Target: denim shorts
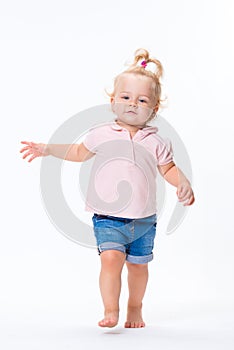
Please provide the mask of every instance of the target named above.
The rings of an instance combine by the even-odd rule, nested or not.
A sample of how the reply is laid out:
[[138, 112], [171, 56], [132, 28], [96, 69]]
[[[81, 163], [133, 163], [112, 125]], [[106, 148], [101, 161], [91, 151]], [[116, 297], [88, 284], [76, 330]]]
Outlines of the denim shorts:
[[99, 214], [94, 213], [92, 218], [94, 231], [99, 255], [106, 250], [117, 250], [126, 254], [126, 261], [137, 264], [142, 264], [150, 262], [153, 258], [153, 253], [154, 241], [156, 234], [157, 217], [156, 214], [143, 218], [136, 219], [117, 217]]

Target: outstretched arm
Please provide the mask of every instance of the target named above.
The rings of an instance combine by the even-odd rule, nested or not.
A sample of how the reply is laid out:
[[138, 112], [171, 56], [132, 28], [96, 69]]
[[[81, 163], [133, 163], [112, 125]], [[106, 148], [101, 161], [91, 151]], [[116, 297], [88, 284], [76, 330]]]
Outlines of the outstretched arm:
[[83, 143], [79, 144], [47, 144], [30, 142], [26, 141], [20, 142], [25, 145], [20, 151], [23, 155], [23, 159], [28, 157], [28, 162], [30, 162], [34, 159], [38, 157], [47, 156], [51, 155], [52, 156], [66, 160], [78, 162], [82, 162], [91, 158], [95, 153], [90, 152], [84, 145]]
[[186, 206], [191, 205], [194, 203], [195, 199], [194, 194], [189, 181], [180, 169], [176, 166], [174, 162], [171, 162], [167, 164], [162, 166], [158, 166], [158, 169], [160, 173], [164, 178], [167, 182], [176, 187], [177, 187], [177, 195], [180, 202], [184, 202], [185, 207]]

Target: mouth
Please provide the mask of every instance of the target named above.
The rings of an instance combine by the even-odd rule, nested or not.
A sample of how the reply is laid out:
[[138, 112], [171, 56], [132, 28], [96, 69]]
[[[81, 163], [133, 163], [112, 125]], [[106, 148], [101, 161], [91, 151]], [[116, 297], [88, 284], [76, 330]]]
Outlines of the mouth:
[[133, 111], [129, 111], [125, 112], [128, 114], [132, 114], [136, 115], [137, 113]]

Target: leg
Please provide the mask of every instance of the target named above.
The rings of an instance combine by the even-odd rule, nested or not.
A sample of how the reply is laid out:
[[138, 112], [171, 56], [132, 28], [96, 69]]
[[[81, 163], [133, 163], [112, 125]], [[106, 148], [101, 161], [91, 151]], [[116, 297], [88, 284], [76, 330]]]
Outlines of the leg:
[[127, 320], [125, 323], [125, 328], [140, 328], [145, 326], [145, 323], [143, 322], [141, 310], [142, 308], [142, 302], [145, 292], [148, 280], [148, 263], [142, 264], [135, 264], [127, 262], [126, 263], [128, 270], [128, 278], [129, 296], [128, 305]]
[[99, 322], [99, 326], [104, 327], [113, 327], [118, 324], [119, 308], [119, 299], [121, 288], [121, 274], [124, 263], [126, 257], [125, 253], [115, 250], [106, 250], [101, 253], [101, 269], [99, 281], [100, 285], [100, 289], [103, 301], [105, 311], [104, 314], [104, 319]]

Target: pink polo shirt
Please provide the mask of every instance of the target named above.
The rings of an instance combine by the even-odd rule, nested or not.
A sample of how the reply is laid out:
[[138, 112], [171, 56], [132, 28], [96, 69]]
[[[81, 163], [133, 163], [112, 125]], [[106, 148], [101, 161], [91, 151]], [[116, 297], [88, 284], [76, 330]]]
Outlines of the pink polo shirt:
[[94, 160], [90, 176], [86, 199], [85, 210], [99, 214], [130, 218], [143, 218], [157, 213], [156, 202], [156, 187], [157, 165], [165, 165], [173, 160], [173, 154], [170, 142], [162, 139], [157, 133], [158, 131], [157, 127], [147, 126], [137, 131], [132, 140], [129, 131], [125, 128], [117, 124], [115, 120], [107, 123], [94, 126], [90, 129], [83, 142], [86, 148], [95, 153]]

